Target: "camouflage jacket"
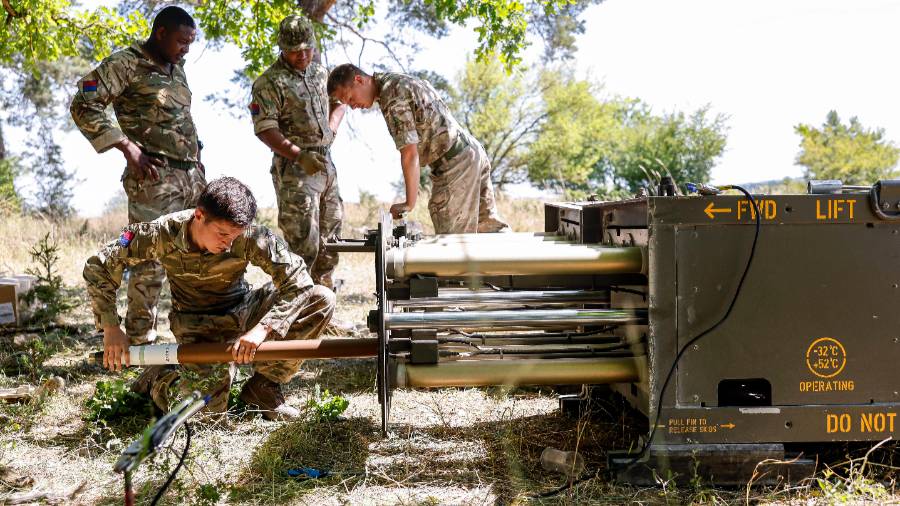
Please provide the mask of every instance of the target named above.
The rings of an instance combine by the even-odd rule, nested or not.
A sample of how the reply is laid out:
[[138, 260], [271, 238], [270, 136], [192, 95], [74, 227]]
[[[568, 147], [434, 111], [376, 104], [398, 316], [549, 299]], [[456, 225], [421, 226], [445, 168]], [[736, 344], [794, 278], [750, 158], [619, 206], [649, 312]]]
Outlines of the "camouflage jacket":
[[[142, 147], [146, 152], [184, 161], [197, 161], [197, 133], [190, 111], [191, 97], [182, 62], [173, 66], [171, 76], [146, 55], [138, 44], [110, 55], [95, 69], [78, 82], [78, 90], [69, 108], [75, 124], [98, 152], [104, 152], [125, 137]], [[110, 102], [115, 110], [118, 128], [105, 111]]]
[[427, 166], [448, 151], [455, 144], [461, 128], [440, 96], [428, 82], [407, 75], [395, 73], [375, 73], [374, 77], [378, 90], [377, 101], [387, 124], [388, 130], [395, 143], [398, 150], [409, 144], [417, 144], [420, 166]]
[[281, 336], [285, 336], [290, 326], [299, 315], [302, 300], [296, 296], [313, 286], [303, 260], [290, 252], [285, 242], [264, 226], [253, 226], [235, 240], [229, 250], [218, 254], [202, 252], [188, 240], [188, 230], [193, 214], [193, 208], [162, 216], [154, 221], [129, 225], [118, 239], [108, 244], [86, 261], [83, 274], [91, 300], [97, 328], [120, 323], [116, 307], [116, 291], [120, 284], [124, 267], [145, 260], [154, 259], [159, 261], [164, 268], [171, 286], [173, 311], [196, 314], [222, 315], [238, 305], [250, 289], [244, 275], [248, 264], [253, 264], [270, 275], [278, 293], [274, 305], [261, 321]]
[[329, 146], [335, 137], [328, 123], [330, 111], [330, 99], [327, 93], [327, 81], [328, 73], [325, 67], [312, 61], [305, 71], [295, 70], [280, 58], [253, 83], [250, 110], [256, 134], [269, 129], [276, 128], [290, 141], [300, 147], [314, 147]]

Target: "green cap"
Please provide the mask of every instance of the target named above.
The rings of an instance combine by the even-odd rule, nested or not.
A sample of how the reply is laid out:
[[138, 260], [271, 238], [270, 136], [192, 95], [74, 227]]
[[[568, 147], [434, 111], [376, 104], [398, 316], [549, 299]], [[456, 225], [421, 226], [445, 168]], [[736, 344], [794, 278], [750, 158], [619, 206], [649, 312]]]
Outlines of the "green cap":
[[312, 23], [304, 15], [291, 15], [282, 20], [279, 30], [278, 43], [279, 48], [283, 51], [295, 51], [313, 48], [316, 46], [316, 42], [314, 30]]

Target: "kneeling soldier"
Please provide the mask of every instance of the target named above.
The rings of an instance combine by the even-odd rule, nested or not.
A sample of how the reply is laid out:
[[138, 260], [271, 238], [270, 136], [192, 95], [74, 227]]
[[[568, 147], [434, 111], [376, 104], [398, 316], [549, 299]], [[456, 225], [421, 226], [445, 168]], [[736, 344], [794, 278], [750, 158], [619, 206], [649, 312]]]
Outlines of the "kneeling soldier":
[[[267, 339], [316, 339], [333, 315], [335, 296], [328, 288], [313, 284], [302, 259], [290, 252], [286, 244], [266, 227], [251, 225], [256, 215], [256, 201], [249, 189], [237, 179], [225, 177], [212, 181], [199, 197], [196, 208], [162, 216], [152, 222], [129, 225], [118, 239], [87, 260], [84, 271], [96, 324], [104, 333], [104, 367], [118, 371], [129, 364], [129, 339], [121, 329], [116, 307], [116, 291], [120, 284], [123, 268], [132, 263], [153, 259], [161, 263], [170, 281], [172, 294], [171, 329], [178, 343], [232, 342], [232, 355], [237, 363], [250, 363], [258, 346]], [[135, 385], [135, 390], [150, 394], [158, 408], [168, 410], [170, 402], [170, 390], [176, 386], [183, 392], [195, 389], [216, 394], [209, 404], [210, 411], [226, 411], [228, 392], [235, 370], [235, 365], [198, 366], [184, 364], [181, 370], [159, 367], [146, 371]], [[244, 386], [240, 397], [248, 404], [258, 406], [267, 419], [296, 418], [300, 411], [285, 404], [281, 387], [297, 372], [302, 360], [254, 364], [255, 373]], [[252, 291], [243, 276], [248, 264], [256, 265], [272, 277], [272, 281]]]

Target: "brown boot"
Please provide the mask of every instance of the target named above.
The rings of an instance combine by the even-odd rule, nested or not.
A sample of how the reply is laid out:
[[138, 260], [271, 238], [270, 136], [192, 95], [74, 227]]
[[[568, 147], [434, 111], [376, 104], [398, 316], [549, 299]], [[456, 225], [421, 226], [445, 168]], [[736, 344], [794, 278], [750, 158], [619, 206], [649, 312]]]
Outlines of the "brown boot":
[[270, 380], [256, 372], [244, 385], [239, 398], [250, 406], [257, 406], [265, 418], [269, 420], [281, 420], [292, 419], [300, 417], [300, 411], [286, 404], [281, 385]]

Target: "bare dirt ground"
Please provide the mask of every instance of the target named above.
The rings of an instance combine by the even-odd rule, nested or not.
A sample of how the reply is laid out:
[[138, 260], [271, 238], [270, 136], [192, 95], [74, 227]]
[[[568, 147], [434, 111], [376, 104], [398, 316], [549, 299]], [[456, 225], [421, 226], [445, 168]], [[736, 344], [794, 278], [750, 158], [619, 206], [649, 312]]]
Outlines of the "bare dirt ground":
[[[395, 392], [391, 410], [391, 436], [382, 438], [373, 359], [308, 361], [287, 388], [289, 402], [300, 407], [324, 389], [350, 400], [343, 418], [334, 422], [269, 422], [249, 412], [236, 412], [225, 419], [205, 419], [194, 423], [190, 451], [178, 478], [165, 496], [162, 504], [596, 504], [772, 503], [783, 504], [880, 503], [896, 502], [892, 447], [884, 445], [863, 459], [866, 448], [845, 454], [811, 480], [772, 487], [714, 488], [700, 481], [678, 488], [663, 478], [657, 487], [643, 489], [612, 484], [603, 473], [607, 451], [636, 445], [647, 424], [613, 397], [598, 402], [591, 417], [566, 418], [558, 411], [557, 392], [550, 389], [449, 389]], [[28, 502], [64, 504], [122, 504], [122, 479], [111, 468], [124, 447], [138, 437], [151, 418], [136, 412], [105, 424], [91, 419], [86, 403], [95, 393], [97, 382], [119, 379], [86, 359], [101, 346], [94, 332], [80, 274], [84, 259], [117, 234], [125, 218], [120, 211], [100, 218], [53, 225], [34, 218], [6, 217], [0, 224], [0, 271], [22, 273], [30, 264], [29, 249], [45, 232], [52, 232], [60, 246], [59, 273], [80, 303], [56, 328], [33, 329], [42, 345], [29, 344], [19, 331], [0, 331], [0, 389], [38, 383], [55, 375], [65, 379], [65, 388], [35, 403], [0, 405], [0, 504]], [[363, 324], [366, 312], [374, 306], [372, 257], [363, 254], [343, 255], [337, 276], [345, 281], [338, 298], [337, 316], [345, 321]], [[134, 477], [138, 504], [147, 504], [172, 469], [186, 441], [180, 431], [164, 452], [147, 462]], [[567, 478], [540, 469], [539, 456], [546, 446], [581, 452], [587, 463], [586, 479], [566, 489]], [[502, 202], [501, 209], [517, 230], [541, 230], [543, 217], [539, 202]], [[349, 205], [345, 237], [360, 237], [366, 225], [374, 223], [379, 204]], [[328, 470], [331, 476], [301, 481], [288, 475], [288, 470], [304, 467]], [[264, 275], [255, 270], [249, 274], [253, 283], [264, 281]], [[260, 221], [274, 226], [272, 211], [266, 211]], [[163, 317], [162, 336], [171, 338]], [[426, 224], [426, 216], [413, 216]]]

